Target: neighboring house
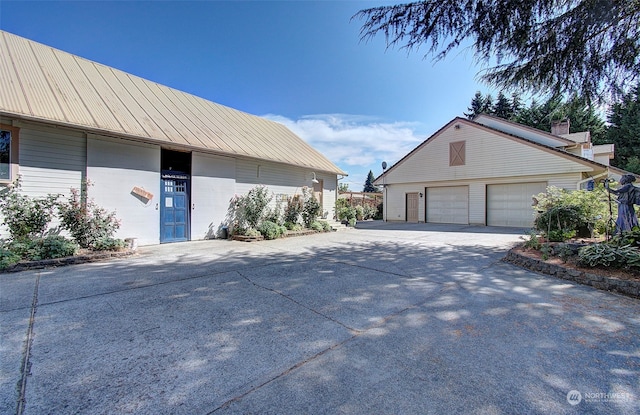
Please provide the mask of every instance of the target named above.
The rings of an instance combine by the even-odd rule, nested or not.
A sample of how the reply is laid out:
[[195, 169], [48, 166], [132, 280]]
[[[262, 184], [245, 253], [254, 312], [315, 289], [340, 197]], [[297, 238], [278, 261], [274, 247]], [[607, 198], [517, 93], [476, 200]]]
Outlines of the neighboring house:
[[492, 116], [480, 115], [472, 121], [462, 118], [455, 118], [430, 137], [375, 180], [374, 185], [384, 186], [384, 219], [390, 221], [445, 223], [516, 227], [530, 227], [533, 222], [532, 196], [545, 190], [549, 186], [574, 190], [588, 187], [590, 181], [612, 176], [618, 178], [626, 172], [608, 165], [613, 155], [613, 145], [596, 146], [591, 144], [589, 133], [569, 134], [568, 122], [554, 126], [554, 135]]
[[20, 175], [24, 192], [32, 196], [43, 196], [49, 193], [69, 194], [71, 188], [80, 188], [84, 180], [91, 181], [86, 194], [100, 206], [115, 211], [122, 222], [117, 238], [136, 237], [141, 245], [211, 238], [221, 235], [230, 199], [237, 194], [244, 194], [258, 184], [266, 185], [282, 201], [288, 196], [301, 193], [303, 187], [312, 187], [321, 202], [323, 212], [332, 215], [337, 193], [337, 180], [344, 172], [283, 125], [211, 102], [197, 97], [8, 33], [0, 31], [0, 185], [8, 185]]

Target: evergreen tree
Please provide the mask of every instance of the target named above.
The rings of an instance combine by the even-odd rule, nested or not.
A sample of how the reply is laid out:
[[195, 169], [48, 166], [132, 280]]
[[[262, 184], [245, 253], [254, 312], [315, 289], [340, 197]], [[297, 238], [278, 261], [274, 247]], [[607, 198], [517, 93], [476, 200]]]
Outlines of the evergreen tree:
[[365, 20], [361, 30], [361, 39], [366, 40], [380, 34], [385, 36], [387, 47], [399, 47], [412, 51], [423, 47], [438, 60], [442, 60], [454, 50], [471, 42], [475, 52], [474, 57], [479, 64], [496, 65], [486, 69], [481, 77], [483, 81], [501, 89], [526, 90], [536, 93], [547, 91], [551, 94], [578, 94], [589, 102], [628, 91], [628, 83], [640, 81], [640, 0], [530, 0], [508, 1], [454, 0], [424, 0], [404, 4], [379, 6], [358, 11], [352, 18]]
[[470, 120], [483, 113], [485, 102], [484, 98], [481, 92], [477, 91], [471, 101], [470, 105], [467, 110], [469, 111], [463, 114]]
[[511, 100], [511, 115], [510, 119], [515, 120], [520, 113], [524, 107], [524, 105], [521, 100], [519, 94], [515, 93], [512, 93]]
[[375, 177], [372, 172], [370, 169], [363, 190], [363, 192], [379, 192], [379, 189], [375, 186], [373, 184]]
[[625, 94], [621, 100], [612, 105], [608, 117], [609, 126], [607, 129], [607, 141], [611, 143], [615, 144], [615, 158], [611, 161], [614, 166], [639, 174], [640, 174], [640, 82], [627, 94]]
[[501, 92], [499, 92], [497, 100], [493, 106], [493, 114], [497, 117], [503, 118], [508, 120], [512, 118], [513, 114], [513, 111], [511, 103], [507, 97]]

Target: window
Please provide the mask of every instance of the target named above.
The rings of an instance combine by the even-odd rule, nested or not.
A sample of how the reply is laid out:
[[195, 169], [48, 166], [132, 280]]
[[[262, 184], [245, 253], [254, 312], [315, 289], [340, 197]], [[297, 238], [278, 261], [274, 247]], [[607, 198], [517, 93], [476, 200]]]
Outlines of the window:
[[11, 180], [11, 132], [4, 130], [0, 130], [0, 180]]
[[450, 154], [449, 161], [449, 166], [460, 166], [465, 165], [465, 141], [460, 141], [458, 142], [454, 142], [450, 143], [449, 156]]

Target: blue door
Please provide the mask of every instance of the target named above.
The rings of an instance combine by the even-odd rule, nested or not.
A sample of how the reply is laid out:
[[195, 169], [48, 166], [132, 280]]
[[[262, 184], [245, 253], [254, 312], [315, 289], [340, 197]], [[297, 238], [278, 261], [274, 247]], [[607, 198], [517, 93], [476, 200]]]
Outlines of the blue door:
[[160, 211], [161, 229], [160, 243], [187, 241], [190, 239], [189, 213], [189, 195], [190, 175], [172, 171], [163, 171], [162, 175], [161, 194], [161, 206]]

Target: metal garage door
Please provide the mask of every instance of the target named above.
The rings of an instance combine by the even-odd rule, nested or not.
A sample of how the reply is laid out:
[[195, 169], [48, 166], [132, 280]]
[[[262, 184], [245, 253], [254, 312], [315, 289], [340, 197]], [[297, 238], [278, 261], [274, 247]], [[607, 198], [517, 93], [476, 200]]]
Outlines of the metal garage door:
[[427, 222], [436, 223], [444, 223], [469, 224], [469, 195], [468, 186], [456, 186], [454, 187], [435, 187], [426, 189], [427, 200], [426, 200]]
[[534, 211], [532, 208], [532, 196], [546, 190], [547, 185], [544, 181], [534, 183], [506, 184], [496, 184], [487, 186], [487, 225], [492, 226], [523, 227], [532, 227], [534, 218]]

